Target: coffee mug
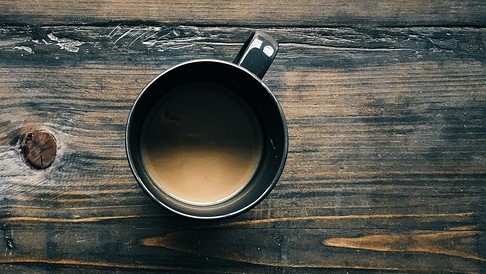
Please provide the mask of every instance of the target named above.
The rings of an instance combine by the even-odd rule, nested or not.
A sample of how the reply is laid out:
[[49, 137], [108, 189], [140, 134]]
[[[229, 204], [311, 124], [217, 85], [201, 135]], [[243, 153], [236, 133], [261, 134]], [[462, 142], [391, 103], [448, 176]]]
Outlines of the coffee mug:
[[284, 168], [288, 149], [288, 134], [284, 114], [277, 100], [261, 79], [271, 64], [278, 50], [277, 42], [264, 32], [256, 31], [248, 39], [233, 62], [206, 59], [189, 61], [178, 65], [161, 74], [145, 87], [136, 100], [129, 115], [126, 132], [126, 148], [129, 164], [136, 179], [145, 192], [157, 203], [174, 212], [184, 216], [200, 219], [215, 219], [234, 216], [252, 208], [268, 195], [278, 180]]

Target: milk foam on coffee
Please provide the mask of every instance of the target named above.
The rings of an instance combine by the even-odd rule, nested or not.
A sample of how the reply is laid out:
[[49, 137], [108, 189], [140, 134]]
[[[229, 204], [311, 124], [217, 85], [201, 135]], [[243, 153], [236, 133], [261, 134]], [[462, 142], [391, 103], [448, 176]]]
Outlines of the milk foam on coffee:
[[197, 205], [210, 205], [219, 203], [232, 197], [245, 187], [254, 174], [260, 162], [262, 151], [262, 134], [259, 121], [249, 105], [232, 91], [224, 86], [210, 82], [192, 82], [177, 86], [159, 99], [150, 110], [143, 126], [141, 136], [141, 147], [142, 161], [151, 179], [165, 192], [177, 199], [186, 203]]

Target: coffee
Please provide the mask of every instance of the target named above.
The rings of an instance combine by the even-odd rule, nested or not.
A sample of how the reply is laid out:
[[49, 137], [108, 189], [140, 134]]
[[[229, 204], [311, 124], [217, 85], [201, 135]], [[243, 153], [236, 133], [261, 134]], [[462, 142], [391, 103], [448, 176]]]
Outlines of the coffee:
[[232, 90], [220, 84], [212, 82], [189, 82], [175, 87], [170, 90], [155, 103], [148, 112], [142, 127], [141, 138], [141, 155], [142, 161], [148, 174], [158, 187], [172, 197], [189, 204], [198, 205], [210, 205], [219, 203], [236, 195], [252, 178], [260, 162], [262, 151], [262, 135], [260, 123], [250, 106]]

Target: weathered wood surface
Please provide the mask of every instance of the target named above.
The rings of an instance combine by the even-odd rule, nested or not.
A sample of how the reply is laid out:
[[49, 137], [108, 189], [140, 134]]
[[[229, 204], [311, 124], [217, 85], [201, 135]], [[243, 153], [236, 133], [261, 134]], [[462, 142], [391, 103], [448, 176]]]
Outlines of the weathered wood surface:
[[440, 25], [483, 26], [486, 22], [486, 3], [481, 0], [460, 1], [456, 0], [406, 0], [384, 1], [377, 0], [363, 1], [354, 0], [350, 1], [342, 0], [329, 1], [315, 0], [305, 0], [291, 1], [279, 0], [267, 1], [249, 0], [245, 1], [233, 0], [150, 1], [112, 0], [62, 0], [22, 1], [0, 0], [0, 18], [3, 22], [15, 24], [104, 24], [108, 21], [116, 21], [129, 22], [139, 21], [157, 23], [181, 23], [196, 25], [235, 25], [246, 26], [250, 25], [283, 26], [293, 25], [306, 26], [339, 25], [387, 25], [391, 26], [430, 25]]
[[[38, 273], [79, 271], [101, 273], [111, 270], [120, 272], [181, 271], [272, 273], [319, 273], [328, 271], [457, 272], [486, 272], [486, 35], [483, 1], [452, 1], [423, 5], [422, 1], [386, 2], [385, 8], [368, 11], [361, 6], [341, 3], [328, 4], [318, 1], [309, 6], [299, 2], [276, 5], [272, 12], [256, 3], [219, 5], [220, 12], [207, 3], [195, 1], [182, 5], [164, 3], [121, 1], [76, 2], [46, 1], [40, 2], [0, 1], [0, 167], [0, 223], [4, 241], [0, 271]], [[278, 185], [262, 203], [246, 214], [225, 221], [200, 222], [178, 217], [156, 206], [137, 185], [129, 169], [124, 150], [124, 129], [130, 106], [142, 88], [160, 72], [178, 63], [196, 58], [232, 59], [250, 31], [256, 27], [266, 30], [280, 42], [281, 50], [264, 80], [282, 104], [289, 124], [290, 150], [287, 166]], [[54, 164], [45, 170], [32, 169], [21, 156], [22, 137], [37, 128], [50, 132], [56, 137], [58, 150]], [[245, 10], [228, 14], [225, 10]]]

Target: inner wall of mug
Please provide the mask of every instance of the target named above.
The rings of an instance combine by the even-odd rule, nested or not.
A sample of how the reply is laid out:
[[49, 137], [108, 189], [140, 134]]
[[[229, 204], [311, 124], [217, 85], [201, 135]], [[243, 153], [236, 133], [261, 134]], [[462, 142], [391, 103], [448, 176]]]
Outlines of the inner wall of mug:
[[[133, 171], [139, 182], [144, 189], [155, 201], [172, 210], [183, 215], [200, 218], [213, 218], [233, 215], [248, 209], [263, 199], [273, 187], [282, 171], [287, 151], [287, 134], [285, 122], [277, 101], [264, 85], [255, 77], [243, 69], [233, 64], [220, 61], [195, 61], [178, 66], [161, 75], [149, 85], [145, 89], [137, 100], [132, 110], [127, 131], [127, 148]], [[262, 152], [260, 163], [251, 180], [243, 189], [231, 198], [218, 204], [203, 206], [185, 203], [172, 197], [160, 189], [147, 173], [142, 160], [140, 141], [140, 134], [147, 114], [154, 104], [169, 91], [181, 84], [199, 81], [208, 81], [226, 86], [246, 101], [255, 113], [261, 126], [263, 143]]]

